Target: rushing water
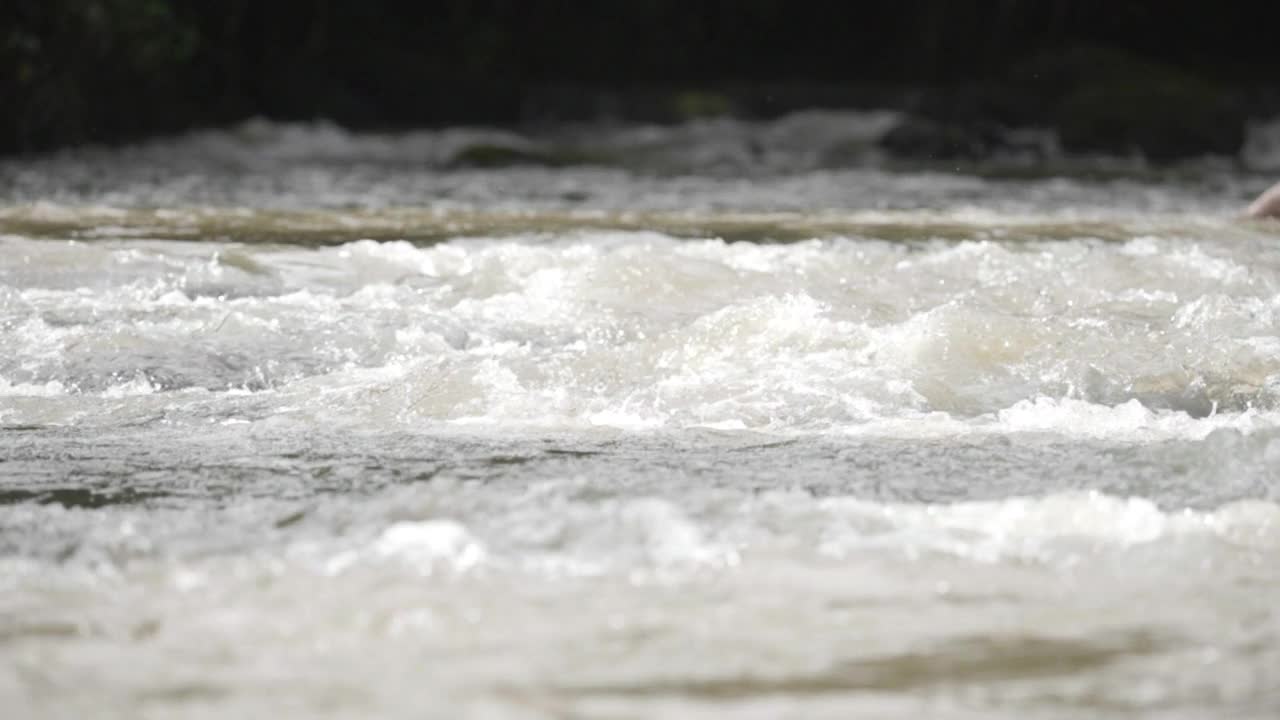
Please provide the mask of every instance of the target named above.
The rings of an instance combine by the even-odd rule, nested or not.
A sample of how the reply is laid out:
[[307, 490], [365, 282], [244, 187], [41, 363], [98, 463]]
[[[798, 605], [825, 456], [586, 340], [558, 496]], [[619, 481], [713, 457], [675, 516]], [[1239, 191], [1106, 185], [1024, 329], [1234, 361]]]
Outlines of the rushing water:
[[[1023, 157], [970, 167], [897, 167], [870, 144], [891, 117], [812, 113], [760, 125], [714, 121], [670, 129], [624, 128], [527, 139], [470, 130], [367, 137], [322, 126], [252, 125], [117, 150], [84, 150], [0, 164], [0, 702], [6, 717], [985, 718], [1275, 718], [1280, 711], [1280, 225], [1239, 220], [1235, 213], [1271, 179], [1223, 160], [1158, 171], [1132, 160], [1055, 158], [1047, 175]], [[596, 159], [570, 168], [464, 169], [453, 160], [475, 142]], [[1244, 165], [1263, 170], [1275, 159], [1262, 127]]]

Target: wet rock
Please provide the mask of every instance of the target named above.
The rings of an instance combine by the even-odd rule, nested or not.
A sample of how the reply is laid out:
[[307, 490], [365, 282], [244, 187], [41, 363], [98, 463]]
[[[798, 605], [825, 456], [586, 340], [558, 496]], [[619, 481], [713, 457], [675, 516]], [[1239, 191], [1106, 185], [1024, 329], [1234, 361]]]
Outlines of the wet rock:
[[1026, 162], [1042, 160], [1059, 154], [1057, 141], [1053, 133], [1039, 128], [1012, 128], [989, 121], [972, 121], [962, 122], [938, 120], [916, 116], [908, 116], [904, 121], [887, 132], [878, 142], [878, 146], [899, 158], [910, 160], [965, 161], [1007, 160]]
[[1159, 84], [1133, 84], [1114, 82], [1079, 90], [1065, 98], [1059, 106], [1059, 134], [1064, 147], [1071, 151], [1121, 153], [1137, 150], [1153, 161], [1170, 161], [1205, 154], [1235, 155], [1243, 145], [1245, 118], [1207, 86], [1178, 82]]
[[1214, 84], [1186, 70], [1115, 50], [1077, 48], [1038, 55], [1016, 64], [1005, 74], [982, 83], [929, 89], [908, 105], [909, 118], [882, 138], [881, 146], [895, 155], [911, 159], [984, 160], [995, 154], [1037, 152], [1035, 148], [1022, 147], [1017, 132], [1028, 128], [1050, 129], [1056, 134], [1062, 149], [1070, 153], [1139, 154], [1157, 164], [1210, 154], [1237, 155], [1243, 145], [1250, 111], [1244, 93], [1220, 83]]
[[919, 116], [909, 116], [885, 134], [879, 141], [879, 146], [901, 158], [920, 160], [942, 160], [957, 159], [976, 160], [984, 158], [993, 153], [1001, 144], [999, 127], [989, 123], [968, 123], [943, 121]]
[[916, 160], [955, 160], [982, 161], [997, 156], [1014, 156], [1040, 159], [1057, 147], [1054, 143], [1044, 143], [1042, 135], [1027, 131], [1047, 124], [1030, 108], [1036, 101], [1018, 89], [1006, 84], [992, 82], [926, 90], [907, 105], [910, 112], [902, 122], [881, 138], [880, 147], [901, 158]]
[[1235, 155], [1243, 145], [1247, 114], [1245, 106], [1230, 89], [1209, 82], [1188, 71], [1115, 50], [1080, 48], [1069, 51], [1039, 56], [1019, 65], [1011, 74], [1010, 86], [1029, 101], [1024, 106], [1032, 109], [1028, 119], [1048, 123], [1056, 128], [1063, 146], [1068, 152], [1095, 152], [1115, 154], [1138, 152], [1154, 162], [1166, 162], [1208, 154]]

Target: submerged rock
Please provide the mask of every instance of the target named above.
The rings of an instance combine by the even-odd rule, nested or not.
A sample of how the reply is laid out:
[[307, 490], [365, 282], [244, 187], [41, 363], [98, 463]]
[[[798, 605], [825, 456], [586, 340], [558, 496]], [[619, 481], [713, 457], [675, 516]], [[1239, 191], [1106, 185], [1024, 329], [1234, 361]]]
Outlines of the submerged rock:
[[448, 166], [456, 168], [496, 168], [526, 165], [555, 166], [563, 163], [557, 162], [557, 158], [549, 152], [532, 146], [528, 147], [490, 143], [478, 143], [463, 147], [449, 159]]
[[542, 147], [534, 145], [519, 145], [487, 142], [471, 144], [459, 149], [447, 162], [448, 168], [477, 168], [490, 169], [523, 166], [558, 167], [589, 164], [599, 164], [607, 160], [597, 154], [584, 152], [574, 148], [552, 147]]

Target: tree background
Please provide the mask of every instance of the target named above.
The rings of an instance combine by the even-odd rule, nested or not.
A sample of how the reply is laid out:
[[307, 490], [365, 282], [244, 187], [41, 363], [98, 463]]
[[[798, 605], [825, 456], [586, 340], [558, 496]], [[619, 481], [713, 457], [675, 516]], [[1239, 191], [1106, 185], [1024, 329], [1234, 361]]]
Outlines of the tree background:
[[0, 17], [0, 153], [25, 152], [88, 142], [115, 142], [261, 116], [284, 120], [329, 119], [349, 127], [387, 129], [460, 123], [516, 124], [595, 119], [605, 113], [662, 122], [714, 111], [765, 116], [804, 106], [897, 106], [949, 121], [1090, 126], [1094, 143], [1122, 145], [1157, 120], [1184, 115], [1204, 133], [1210, 125], [1277, 111], [1280, 7], [1230, 3], [1075, 0], [915, 0], [805, 3], [782, 0], [635, 0], [626, 2], [327, 0], [6, 0]]

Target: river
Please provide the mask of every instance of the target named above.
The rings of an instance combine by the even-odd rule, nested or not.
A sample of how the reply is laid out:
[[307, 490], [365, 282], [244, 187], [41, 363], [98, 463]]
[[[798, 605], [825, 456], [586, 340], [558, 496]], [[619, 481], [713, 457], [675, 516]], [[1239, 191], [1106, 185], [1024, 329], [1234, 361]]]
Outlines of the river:
[[[997, 162], [906, 166], [880, 156], [873, 141], [892, 119], [887, 113], [803, 113], [771, 122], [704, 121], [673, 128], [622, 126], [530, 138], [479, 129], [355, 135], [327, 125], [250, 124], [115, 149], [84, 149], [0, 162], [0, 703], [11, 718], [413, 717], [448, 718], [1275, 718], [1280, 711], [1280, 225], [1238, 218], [1241, 207], [1274, 179], [1264, 132], [1250, 164], [1218, 159], [1159, 169], [1133, 158], [1004, 158]], [[543, 165], [477, 167], [478, 146]]]

